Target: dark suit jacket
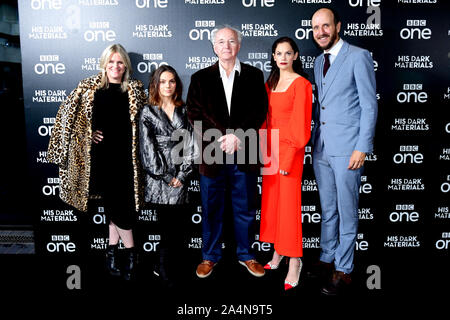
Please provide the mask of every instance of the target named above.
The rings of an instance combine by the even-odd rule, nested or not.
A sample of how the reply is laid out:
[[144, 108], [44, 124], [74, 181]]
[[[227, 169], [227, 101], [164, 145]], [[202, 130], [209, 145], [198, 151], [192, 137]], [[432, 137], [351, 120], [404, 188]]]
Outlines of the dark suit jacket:
[[[241, 63], [241, 72], [235, 74], [231, 103], [230, 113], [229, 115], [226, 99], [219, 68], [219, 62], [197, 72], [192, 75], [187, 98], [188, 117], [196, 132], [198, 142], [202, 141], [200, 150], [202, 150], [201, 157], [206, 147], [211, 143], [216, 143], [214, 138], [207, 138], [203, 135], [206, 130], [213, 128], [220, 130], [222, 135], [228, 134], [227, 129], [241, 129], [245, 131], [252, 128], [257, 133], [266, 118], [268, 103], [267, 95], [264, 84], [264, 77], [262, 71], [252, 66]], [[250, 161], [250, 153], [254, 153], [254, 148], [258, 148], [259, 142], [243, 138], [238, 131], [236, 135], [241, 139], [243, 148], [241, 152], [245, 152], [245, 163], [238, 162], [238, 168], [242, 171], [257, 171], [260, 167], [258, 156], [257, 163]], [[203, 158], [199, 168], [200, 174], [210, 177], [216, 176], [222, 165], [217, 163], [207, 164]], [[202, 121], [202, 131], [196, 129], [194, 121]]]

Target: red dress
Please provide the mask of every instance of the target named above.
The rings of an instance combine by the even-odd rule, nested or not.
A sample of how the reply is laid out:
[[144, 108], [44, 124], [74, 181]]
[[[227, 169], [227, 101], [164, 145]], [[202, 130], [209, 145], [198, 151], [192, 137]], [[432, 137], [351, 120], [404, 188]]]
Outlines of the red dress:
[[[270, 175], [263, 173], [261, 209], [260, 241], [274, 243], [275, 250], [281, 255], [292, 257], [299, 257], [303, 256], [302, 243], [301, 202], [301, 182], [304, 158], [304, 148], [310, 138], [311, 132], [312, 100], [312, 87], [309, 81], [302, 77], [298, 77], [291, 84], [285, 92], [272, 92], [266, 85], [269, 101], [269, 109], [267, 119], [262, 129], [267, 129], [267, 139], [262, 139], [262, 152], [265, 157], [265, 170], [273, 171]], [[287, 176], [280, 175], [279, 169], [289, 172]], [[277, 142], [276, 133], [271, 129], [279, 129], [279, 139]], [[263, 143], [267, 143], [267, 153]], [[271, 143], [272, 135], [275, 140]], [[276, 170], [268, 170], [272, 167]]]

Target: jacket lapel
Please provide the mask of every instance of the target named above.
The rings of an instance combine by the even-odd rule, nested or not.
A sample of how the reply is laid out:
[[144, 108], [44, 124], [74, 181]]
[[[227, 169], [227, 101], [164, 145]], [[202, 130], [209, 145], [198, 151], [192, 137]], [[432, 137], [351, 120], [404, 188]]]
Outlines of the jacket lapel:
[[[342, 47], [334, 61], [331, 65], [325, 77], [323, 78], [322, 76], [321, 87], [325, 82], [325, 86], [322, 87], [322, 98], [320, 102], [322, 103], [322, 102], [326, 95], [329, 89], [333, 83], [348, 54], [349, 45], [345, 40], [342, 46]], [[321, 63], [321, 70], [324, 70], [323, 69], [323, 63]], [[323, 57], [322, 55], [322, 60], [324, 60]], [[321, 72], [322, 75], [322, 71]]]
[[[234, 107], [236, 104], [236, 100], [239, 100], [240, 91], [240, 87], [241, 75], [236, 71], [232, 71], [236, 73], [235, 74], [233, 86], [231, 101], [230, 106], [230, 119], [234, 113]], [[242, 72], [242, 64], [241, 66], [241, 74]]]
[[323, 53], [317, 57], [317, 61], [316, 66], [318, 67], [314, 69], [317, 88], [318, 97], [322, 97], [323, 85], [322, 87], [323, 79], [323, 70], [324, 58]]

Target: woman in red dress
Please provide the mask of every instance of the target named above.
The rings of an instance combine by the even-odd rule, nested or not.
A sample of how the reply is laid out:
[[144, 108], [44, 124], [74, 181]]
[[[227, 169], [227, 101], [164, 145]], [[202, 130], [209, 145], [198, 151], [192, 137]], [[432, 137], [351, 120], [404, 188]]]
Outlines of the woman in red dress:
[[[272, 167], [279, 169], [273, 174], [263, 174], [260, 234], [260, 241], [274, 243], [274, 253], [271, 261], [265, 265], [265, 269], [277, 269], [284, 256], [289, 257], [289, 269], [284, 283], [285, 291], [298, 286], [302, 263], [301, 258], [303, 254], [302, 247], [301, 202], [301, 182], [304, 158], [304, 148], [309, 140], [311, 131], [312, 97], [312, 87], [309, 81], [302, 76], [303, 72], [299, 58], [299, 50], [296, 44], [291, 38], [283, 37], [276, 40], [272, 47], [272, 69], [266, 84], [269, 100], [269, 111], [263, 129], [267, 129], [267, 146], [268, 153], [265, 163], [265, 169]], [[277, 139], [274, 129], [278, 129], [279, 139]]]

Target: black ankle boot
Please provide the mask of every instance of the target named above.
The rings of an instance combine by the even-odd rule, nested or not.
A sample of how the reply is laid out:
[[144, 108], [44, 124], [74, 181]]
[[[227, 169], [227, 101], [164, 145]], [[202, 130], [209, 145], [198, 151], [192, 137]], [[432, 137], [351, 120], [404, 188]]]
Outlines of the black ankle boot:
[[137, 254], [134, 247], [132, 248], [125, 248], [124, 251], [124, 260], [123, 275], [122, 273], [123, 278], [127, 281], [134, 280], [136, 277]]
[[161, 248], [159, 254], [159, 262], [156, 267], [158, 271], [160, 279], [162, 283], [162, 284], [168, 288], [173, 288], [175, 285], [174, 276], [172, 271], [170, 267], [169, 254], [169, 250], [166, 248]]
[[120, 276], [119, 258], [118, 255], [118, 245], [108, 245], [106, 252], [106, 267], [110, 275], [115, 276]]

